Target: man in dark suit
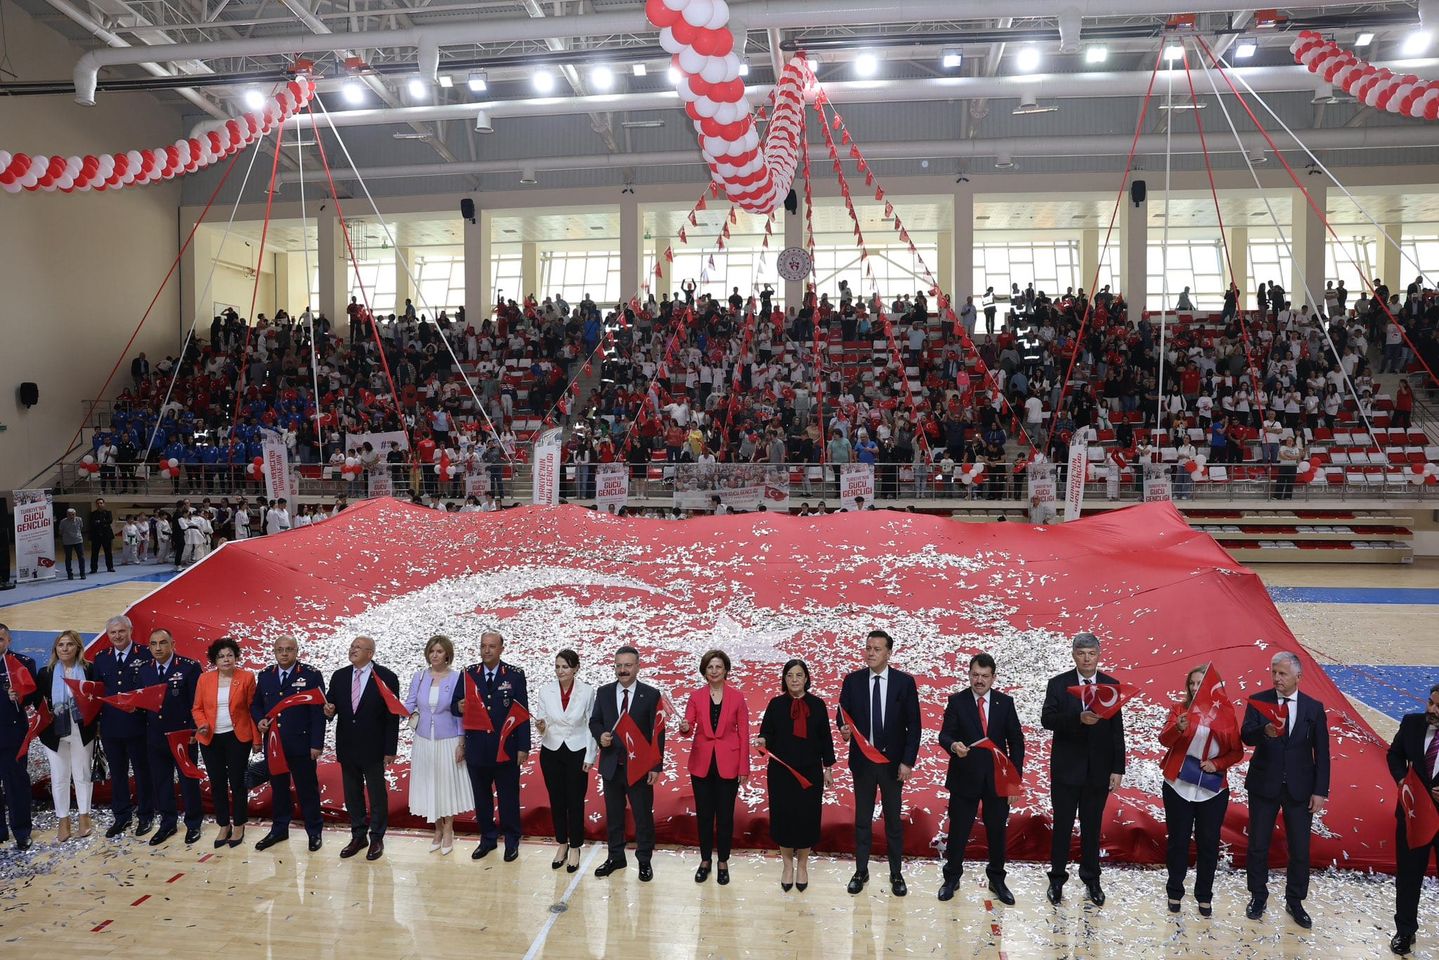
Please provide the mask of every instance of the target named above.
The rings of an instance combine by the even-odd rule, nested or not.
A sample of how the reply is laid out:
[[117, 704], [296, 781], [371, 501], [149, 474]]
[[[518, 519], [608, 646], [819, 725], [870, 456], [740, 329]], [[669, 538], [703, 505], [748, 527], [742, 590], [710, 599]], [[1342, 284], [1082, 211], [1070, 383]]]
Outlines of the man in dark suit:
[[[325, 714], [323, 705], [287, 707], [279, 716], [279, 739], [290, 773], [271, 776], [272, 824], [269, 833], [257, 842], [256, 849], [262, 851], [287, 839], [293, 812], [291, 783], [298, 797], [311, 852], [321, 849], [323, 828], [316, 764], [324, 746]], [[274, 663], [259, 672], [251, 712], [262, 736], [268, 736], [271, 721], [265, 719], [266, 714], [288, 696], [315, 689], [325, 692], [325, 681], [319, 670], [298, 660], [298, 642], [293, 636], [278, 636], [273, 645]]]
[[[1413, 804], [1439, 803], [1439, 778], [1435, 775], [1439, 767], [1439, 684], [1431, 688], [1424, 713], [1405, 715], [1387, 753], [1389, 769], [1397, 784], [1401, 784], [1412, 767], [1430, 795], [1413, 797]], [[1439, 854], [1439, 835], [1423, 847], [1411, 848], [1407, 835], [1407, 818], [1402, 805], [1396, 805], [1396, 903], [1395, 918], [1396, 932], [1390, 943], [1391, 952], [1403, 956], [1411, 952], [1418, 929], [1418, 907], [1423, 879], [1433, 855]]]
[[[43, 692], [37, 689], [24, 697], [18, 696], [12, 689], [8, 672], [0, 662], [0, 797], [4, 797], [0, 809], [8, 813], [8, 824], [19, 850], [27, 850], [32, 846], [31, 787], [28, 772], [28, 754], [16, 757], [28, 729], [27, 707], [39, 706]], [[11, 635], [7, 626], [0, 623], [0, 659], [10, 652]], [[16, 653], [15, 657], [34, 679], [37, 675], [36, 665], [30, 657]], [[0, 812], [0, 831], [5, 829], [4, 814]], [[0, 840], [6, 839], [0, 832]]]
[[952, 899], [962, 876], [965, 847], [981, 802], [990, 861], [987, 870], [990, 891], [1002, 902], [1012, 906], [1015, 901], [1005, 882], [1006, 844], [1009, 797], [996, 791], [992, 750], [971, 748], [971, 744], [986, 737], [1007, 757], [1016, 770], [1023, 770], [1024, 738], [1012, 697], [992, 688], [996, 670], [995, 660], [985, 652], [972, 657], [969, 667], [970, 688], [950, 695], [938, 740], [941, 747], [951, 754], [947, 776], [949, 829], [945, 852], [944, 880], [937, 897], [943, 902]]
[[[149, 648], [153, 658], [138, 665], [140, 686], [167, 685], [161, 712], [147, 718], [147, 758], [151, 774], [156, 807], [160, 817], [159, 828], [150, 839], [151, 847], [162, 844], [177, 832], [177, 808], [174, 783], [178, 771], [166, 734], [180, 730], [194, 730], [193, 712], [196, 685], [203, 669], [197, 661], [177, 655], [174, 651], [174, 639], [168, 630], [158, 629], [150, 634]], [[179, 773], [186, 828], [185, 843], [190, 844], [199, 840], [203, 815], [199, 781]], [[192, 743], [186, 747], [193, 762], [198, 748]]]
[[[600, 746], [598, 764], [605, 798], [608, 858], [594, 873], [602, 878], [626, 867], [625, 814], [627, 803], [635, 821], [635, 849], [640, 881], [647, 882], [653, 878], [651, 861], [655, 840], [653, 803], [655, 782], [663, 769], [664, 751], [664, 729], [655, 730], [656, 716], [662, 702], [659, 690], [638, 681], [639, 653], [634, 647], [626, 645], [616, 650], [614, 666], [616, 681], [599, 688], [590, 721], [590, 729]], [[631, 785], [627, 773], [628, 755], [623, 743], [614, 733], [615, 726], [626, 713], [647, 736], [653, 731], [657, 761], [646, 774]]]
[[1254, 695], [1253, 701], [1282, 704], [1287, 719], [1284, 728], [1272, 723], [1251, 704], [1247, 705], [1241, 729], [1241, 742], [1254, 747], [1245, 783], [1249, 796], [1250, 819], [1247, 870], [1250, 899], [1245, 916], [1254, 921], [1262, 916], [1267, 902], [1270, 846], [1277, 818], [1283, 812], [1289, 857], [1286, 884], [1286, 910], [1304, 930], [1313, 926], [1303, 904], [1308, 892], [1310, 869], [1310, 836], [1313, 816], [1322, 812], [1330, 784], [1330, 748], [1326, 713], [1319, 701], [1298, 691], [1302, 666], [1296, 654], [1283, 650], [1270, 661], [1274, 687]]
[[[115, 822], [106, 832], [107, 839], [117, 837], [129, 827], [132, 815], [139, 811], [134, 837], [144, 836], [152, 829], [154, 812], [152, 781], [148, 759], [147, 712], [139, 708], [129, 713], [105, 703], [99, 716], [99, 733], [111, 780], [111, 806]], [[106, 623], [106, 633], [111, 645], [96, 655], [93, 668], [94, 678], [104, 684], [106, 695], [138, 690], [145, 685], [141, 670], [145, 662], [152, 659], [150, 650], [133, 642], [131, 620], [120, 614]], [[133, 769], [135, 792], [133, 803], [129, 780]]]
[[1115, 683], [1114, 678], [1098, 671], [1100, 644], [1094, 633], [1081, 632], [1071, 641], [1075, 669], [1049, 679], [1041, 715], [1041, 726], [1053, 732], [1050, 760], [1052, 809], [1054, 820], [1047, 899], [1056, 906], [1062, 898], [1076, 813], [1080, 822], [1081, 858], [1079, 874], [1089, 899], [1098, 907], [1106, 900], [1100, 882], [1100, 840], [1104, 810], [1109, 794], [1119, 786], [1125, 769], [1125, 747], [1122, 710], [1103, 720], [1086, 707], [1086, 700], [1068, 691], [1071, 686], [1087, 687], [1099, 683]]
[[905, 897], [908, 889], [902, 875], [903, 825], [901, 817], [902, 789], [916, 762], [920, 739], [921, 723], [917, 689], [913, 676], [889, 666], [894, 641], [886, 631], [875, 629], [868, 634], [865, 649], [866, 668], [849, 673], [843, 682], [836, 719], [840, 736], [849, 742], [853, 731], [844, 715], [889, 762], [880, 764], [866, 758], [851, 740], [848, 762], [854, 782], [856, 869], [846, 889], [853, 895], [860, 893], [868, 881], [868, 863], [872, 842], [872, 823], [876, 789], [881, 796], [892, 894]]
[[[530, 723], [526, 721], [505, 735], [506, 761], [499, 762], [500, 732], [514, 702], [528, 708], [525, 674], [520, 668], [502, 661], [503, 637], [497, 630], [482, 633], [480, 644], [481, 662], [466, 667], [464, 673], [471, 677], [490, 717], [493, 732], [467, 730], [464, 734], [464, 754], [476, 805], [476, 821], [482, 840], [470, 856], [478, 861], [497, 848], [501, 828], [504, 835], [504, 861], [518, 860], [521, 831], [520, 810], [520, 769], [526, 762], [531, 744]], [[463, 678], [455, 686], [450, 710], [457, 715], [464, 715], [466, 684]], [[499, 828], [494, 820], [497, 795], [500, 818]]]
[[[113, 513], [107, 508], [105, 499], [97, 499], [89, 519], [89, 533], [91, 541], [91, 556], [90, 573], [97, 573], [100, 554], [103, 551], [108, 572], [114, 572], [112, 549], [115, 532], [113, 526]], [[114, 466], [108, 468], [113, 472]]]
[[368, 834], [367, 860], [377, 860], [382, 856], [388, 815], [388, 791], [384, 771], [397, 758], [399, 717], [390, 711], [376, 684], [383, 683], [398, 697], [398, 679], [393, 672], [373, 661], [375, 646], [373, 639], [366, 636], [356, 636], [349, 649], [350, 665], [334, 672], [329, 682], [328, 699], [324, 712], [327, 719], [337, 719], [336, 756], [341, 768], [345, 806], [351, 820], [352, 840], [340, 851], [341, 858], [351, 858], [365, 848]]

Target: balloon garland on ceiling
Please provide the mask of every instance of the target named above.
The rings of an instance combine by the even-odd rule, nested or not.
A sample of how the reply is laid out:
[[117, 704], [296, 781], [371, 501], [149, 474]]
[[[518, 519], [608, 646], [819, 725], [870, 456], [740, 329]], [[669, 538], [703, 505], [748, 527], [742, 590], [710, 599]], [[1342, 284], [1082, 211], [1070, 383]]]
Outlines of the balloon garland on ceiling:
[[306, 107], [316, 92], [315, 83], [308, 77], [299, 77], [286, 83], [259, 109], [225, 121], [217, 121], [193, 137], [179, 139], [172, 144], [153, 149], [132, 150], [124, 153], [76, 156], [33, 156], [0, 150], [0, 188], [9, 193], [47, 191], [75, 192], [102, 191], [152, 183], [200, 170], [243, 149]]
[[652, 25], [659, 29], [660, 46], [672, 55], [672, 63], [682, 76], [676, 88], [699, 137], [701, 150], [714, 178], [730, 200], [747, 211], [763, 215], [777, 210], [791, 189], [799, 162], [804, 107], [815, 79], [805, 56], [798, 53], [784, 68], [778, 81], [767, 133], [761, 142], [740, 74], [741, 61], [734, 51], [735, 39], [729, 28], [729, 8], [726, 0], [647, 0], [646, 13]]
[[1290, 49], [1296, 61], [1327, 82], [1344, 90], [1366, 106], [1416, 119], [1439, 120], [1439, 81], [1426, 81], [1412, 74], [1398, 75], [1385, 68], [1378, 68], [1364, 61], [1313, 31], [1303, 31]]

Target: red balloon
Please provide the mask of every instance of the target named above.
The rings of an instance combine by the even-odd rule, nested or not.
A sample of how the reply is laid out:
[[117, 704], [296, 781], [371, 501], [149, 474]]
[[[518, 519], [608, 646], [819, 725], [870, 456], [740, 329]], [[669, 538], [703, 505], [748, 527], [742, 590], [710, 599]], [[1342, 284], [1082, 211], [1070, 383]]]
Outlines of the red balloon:
[[733, 35], [726, 29], [711, 30], [707, 29], [701, 29], [694, 38], [693, 46], [696, 51], [706, 56], [715, 57], [723, 57], [731, 51], [733, 46]]
[[712, 85], [710, 97], [715, 101], [728, 103], [740, 101], [744, 95], [744, 83], [739, 77], [733, 80]]
[[113, 178], [117, 180], [123, 177], [128, 170], [130, 165], [129, 157], [127, 153], [119, 153], [114, 156]]
[[702, 134], [709, 137], [722, 137], [727, 140], [731, 138], [724, 137], [723, 131], [726, 125], [720, 124], [712, 118], [703, 118], [699, 121]]
[[690, 89], [696, 96], [703, 97], [708, 97], [713, 86], [708, 82], [699, 74], [689, 76], [689, 85]]
[[694, 102], [690, 102], [685, 105], [685, 112], [692, 120], [701, 122], [705, 119], [702, 115], [698, 113], [696, 106]]
[[306, 97], [306, 92], [303, 86], [295, 80], [291, 80], [286, 86], [290, 93], [295, 99], [297, 103], [303, 102]]
[[49, 158], [49, 164], [47, 170], [47, 175], [53, 179], [57, 179], [66, 171], [67, 162], [66, 158], [58, 155]]
[[686, 46], [694, 46], [695, 40], [702, 29], [693, 26], [681, 18], [670, 27], [673, 35], [680, 43]]
[[1424, 118], [1428, 120], [1439, 120], [1439, 100], [1435, 100], [1428, 103], [1424, 112]]
[[657, 28], [661, 29], [672, 26], [676, 21], [682, 19], [682, 14], [665, 6], [662, 0], [647, 0], [646, 7], [646, 15], [648, 20]]

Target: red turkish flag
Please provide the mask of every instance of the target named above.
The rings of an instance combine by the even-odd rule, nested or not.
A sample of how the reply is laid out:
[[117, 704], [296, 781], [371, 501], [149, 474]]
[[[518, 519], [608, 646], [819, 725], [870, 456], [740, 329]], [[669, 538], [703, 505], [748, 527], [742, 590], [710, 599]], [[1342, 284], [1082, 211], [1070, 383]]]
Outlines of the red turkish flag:
[[289, 774], [290, 770], [280, 737], [280, 723], [277, 721], [271, 725], [266, 740], [265, 752], [269, 772], [272, 777]]
[[325, 694], [316, 686], [308, 690], [292, 694], [284, 698], [267, 712], [266, 719], [275, 719], [284, 711], [292, 707], [305, 705], [324, 706], [326, 702]]
[[632, 787], [659, 763], [659, 755], [652, 743], [646, 738], [631, 714], [626, 713], [619, 719], [614, 732], [621, 740], [626, 750], [628, 781]]
[[686, 232], [682, 226], [678, 233], [678, 238], [682, 244], [687, 244], [687, 239]]
[[102, 681], [78, 680], [66, 678], [65, 683], [70, 689], [80, 711], [82, 725], [87, 726], [93, 723], [103, 706], [102, 698], [105, 694], [105, 687]]
[[1197, 725], [1203, 725], [1215, 731], [1236, 731], [1239, 725], [1233, 706], [1227, 696], [1225, 684], [1212, 661], [1201, 678], [1200, 687], [1190, 706], [1191, 722]]
[[52, 720], [51, 713], [46, 703], [42, 700], [33, 714], [29, 718], [26, 732], [16, 756], [17, 762], [25, 757], [31, 743], [41, 730], [48, 726]]
[[165, 735], [168, 742], [170, 751], [177, 767], [183, 775], [189, 778], [198, 780], [203, 778], [203, 773], [191, 757], [187, 748], [194, 735], [194, 731], [189, 728], [169, 732]]
[[529, 720], [531, 715], [522, 703], [514, 701], [500, 728], [496, 761], [502, 763], [509, 761], [510, 757], [506, 749], [506, 740], [521, 724]]
[[1262, 701], [1252, 697], [1247, 700], [1248, 705], [1252, 707], [1265, 718], [1268, 722], [1273, 724], [1282, 732], [1287, 731], [1288, 711], [1286, 703]]
[[161, 683], [145, 687], [138, 690], [103, 696], [98, 699], [128, 713], [132, 713], [138, 708], [157, 713], [162, 709], [167, 684]]
[[465, 676], [464, 710], [462, 717], [462, 728], [467, 731], [494, 733], [495, 729], [487, 708], [479, 693], [472, 674], [467, 669]]
[[672, 247], [666, 247], [664, 253], [664, 257], [667, 262], [673, 262], [673, 254]]
[[13, 654], [7, 652], [4, 656], [4, 660], [9, 688], [18, 700], [22, 702], [37, 690], [35, 679], [21, 660]]
[[996, 793], [1005, 796], [1019, 796], [1021, 792], [1022, 774], [1013, 764], [1004, 752], [997, 747], [989, 738], [985, 737], [970, 745], [972, 750], [976, 748], [989, 750], [993, 758], [995, 785]]
[[387, 684], [381, 681], [376, 672], [372, 671], [371, 676], [372, 681], [378, 689], [382, 699], [389, 711], [393, 714], [403, 718], [408, 717], [410, 713], [398, 696]]
[[807, 790], [813, 786], [812, 782], [793, 767], [764, 748], [756, 747], [756, 754], [763, 759], [772, 760], [793, 775], [802, 789]]
[[1439, 830], [1439, 811], [1416, 769], [1411, 766], [1400, 784], [1400, 802], [1405, 815], [1406, 840], [1411, 849], [1418, 849], [1431, 843]]
[[1124, 703], [1138, 693], [1138, 688], [1119, 681], [1113, 683], [1097, 683], [1089, 685], [1080, 684], [1068, 687], [1068, 692], [1080, 699], [1084, 709], [1092, 712], [1101, 719], [1109, 719], [1116, 715]]
[[872, 762], [879, 764], [889, 763], [889, 759], [877, 748], [872, 745], [861, 733], [847, 713], [840, 707], [840, 714], [845, 725], [850, 727], [853, 741], [864, 756]]

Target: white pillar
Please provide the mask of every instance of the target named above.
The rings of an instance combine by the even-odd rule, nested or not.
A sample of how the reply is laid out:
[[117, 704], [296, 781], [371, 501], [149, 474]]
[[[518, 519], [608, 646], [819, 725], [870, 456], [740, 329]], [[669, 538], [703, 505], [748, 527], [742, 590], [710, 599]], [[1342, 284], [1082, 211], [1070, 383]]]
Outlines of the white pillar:
[[[1323, 220], [1300, 190], [1296, 189], [1291, 192], [1291, 242], [1293, 258], [1289, 298], [1296, 311], [1301, 305], [1308, 304], [1312, 311], [1322, 311], [1325, 280], [1325, 232]], [[1323, 184], [1305, 185], [1313, 202], [1321, 211], [1326, 209], [1327, 189]]]
[[488, 210], [476, 209], [476, 222], [464, 221], [463, 228], [466, 319], [478, 328], [480, 323], [491, 314], [493, 292], [490, 288], [492, 273], [490, 258], [490, 222]]
[[[973, 190], [968, 183], [956, 185], [953, 197], [953, 230], [951, 240], [951, 256], [950, 260], [951, 280], [948, 289], [955, 305], [963, 304], [965, 296], [982, 294], [983, 290], [974, 290], [974, 228], [975, 224], [974, 213], [975, 198]], [[941, 263], [946, 261], [941, 251]]]
[[[406, 298], [413, 301], [417, 315], [430, 313], [418, 300], [414, 284], [410, 280], [409, 271], [418, 272], [418, 265], [414, 260], [415, 253], [412, 248], [403, 248], [397, 246], [394, 251], [395, 298], [396, 302], [395, 311], [397, 315], [402, 314]], [[433, 315], [428, 318], [434, 320]]]
[[1248, 227], [1236, 227], [1228, 231], [1227, 243], [1231, 264], [1225, 265], [1226, 273], [1231, 265], [1234, 272], [1233, 280], [1239, 288], [1238, 309], [1243, 310], [1250, 308], [1248, 284]]
[[203, 228], [196, 231], [181, 260], [179, 281], [183, 294], [180, 312], [179, 336], [182, 342], [189, 330], [192, 322], [197, 323], [197, 334], [202, 330], [207, 337], [212, 314], [207, 313], [206, 303], [210, 298], [207, 292], [203, 290], [213, 257], [212, 245], [207, 231]]
[[[1403, 227], [1401, 223], [1384, 224], [1384, 231], [1388, 234], [1389, 240], [1382, 235], [1378, 236], [1377, 253], [1377, 262], [1378, 277], [1393, 291], [1401, 291], [1408, 285], [1405, 281], [1406, 270], [1399, 246], [1402, 242]], [[1350, 291], [1351, 303], [1361, 292], [1366, 296], [1371, 295], [1366, 287], [1363, 291]], [[1365, 281], [1371, 281], [1376, 278], [1368, 277]]]
[[[326, 204], [316, 219], [318, 233], [317, 244], [319, 283], [319, 303], [312, 305], [317, 314], [323, 311], [335, 324], [338, 318], [346, 316], [348, 297], [345, 292], [349, 288], [350, 266], [332, 204]], [[380, 305], [371, 303], [372, 310], [378, 315], [380, 311]]]
[[1094, 285], [1099, 269], [1100, 231], [1096, 229], [1086, 229], [1081, 232], [1079, 248], [1080, 271], [1078, 287], [1083, 287], [1091, 298], [1096, 291], [1089, 288]]
[[1120, 279], [1121, 292], [1129, 306], [1129, 320], [1137, 324], [1147, 306], [1147, 277], [1148, 233], [1147, 200], [1138, 204], [1128, 199], [1124, 199], [1125, 208], [1121, 223], [1121, 237], [1123, 264]]
[[637, 195], [624, 193], [621, 198], [619, 212], [620, 285], [618, 297], [622, 303], [639, 294], [641, 282], [643, 233]]
[[953, 230], [941, 230], [936, 234], [937, 244], [937, 250], [936, 255], [937, 263], [935, 267], [937, 281], [942, 291], [958, 297], [963, 295], [955, 287], [954, 280], [955, 274], [954, 235]]
[[527, 241], [522, 244], [521, 267], [521, 285], [522, 289], [520, 297], [516, 298], [518, 302], [523, 303], [523, 299], [533, 294], [542, 301], [545, 293], [539, 290], [540, 280], [540, 260], [538, 243]]
[[[803, 233], [806, 214], [805, 201], [802, 190], [796, 191], [798, 198], [796, 213], [790, 214], [781, 207], [783, 222], [783, 249], [791, 247], [804, 247]], [[794, 281], [784, 280], [781, 292], [783, 299], [783, 306], [787, 309], [792, 306], [797, 307], [802, 304], [807, 281], [803, 279]]]

